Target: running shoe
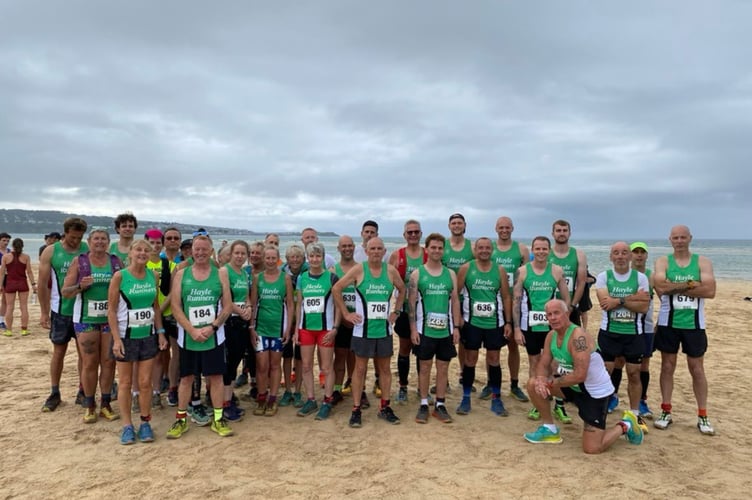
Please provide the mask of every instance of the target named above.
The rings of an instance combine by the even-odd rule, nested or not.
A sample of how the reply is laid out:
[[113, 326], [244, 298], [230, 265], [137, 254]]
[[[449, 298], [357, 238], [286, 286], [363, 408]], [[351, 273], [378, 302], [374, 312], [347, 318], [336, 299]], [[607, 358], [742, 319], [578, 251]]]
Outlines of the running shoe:
[[133, 425], [124, 426], [121, 433], [120, 442], [121, 445], [130, 445], [136, 443], [136, 438], [134, 429]]
[[84, 400], [85, 396], [83, 390], [84, 389], [79, 388], [75, 400], [75, 404], [80, 406], [83, 405]]
[[163, 407], [161, 399], [161, 395], [158, 393], [153, 393], [152, 397], [152, 401], [151, 405], [152, 409], [163, 409]]
[[120, 415], [115, 413], [110, 405], [106, 404], [101, 406], [99, 414], [99, 417], [101, 417], [108, 421], [113, 421], [119, 419]]
[[490, 400], [492, 396], [492, 390], [490, 386], [486, 385], [481, 390], [481, 392], [479, 396], [479, 399], [484, 400]]
[[5, 322], [3, 321], [1, 322], [0, 323], [0, 329], [4, 329], [8, 327], [7, 326]]
[[234, 433], [228, 423], [226, 419], [222, 418], [218, 420], [213, 420], [211, 424], [211, 430], [216, 433], [221, 437], [225, 437], [232, 436]]
[[[146, 443], [154, 441], [154, 435], [151, 426], [149, 422], [142, 422], [139, 427], [138, 432], [138, 438], [140, 442]], [[130, 426], [132, 431], [133, 427]]]
[[619, 399], [617, 395], [615, 394], [614, 394], [610, 396], [608, 404], [607, 411], [609, 414], [611, 413], [618, 407], [619, 403]]
[[245, 372], [241, 372], [237, 377], [234, 382], [234, 386], [237, 388], [241, 387], [247, 384], [248, 382], [248, 376]]
[[496, 415], [505, 417], [510, 416], [504, 405], [501, 398], [494, 398], [491, 402], [491, 411]]
[[711, 435], [709, 436], [715, 435], [714, 429], [710, 423], [707, 416], [698, 416], [697, 427], [700, 432], [705, 435]]
[[189, 426], [186, 419], [176, 419], [172, 426], [168, 431], [166, 435], [166, 439], [178, 439], [184, 434], [188, 432]]
[[160, 387], [160, 394], [165, 393], [168, 391], [169, 387], [169, 378], [165, 377], [164, 376], [161, 380]]
[[[8, 337], [12, 337], [13, 335], [12, 331], [8, 329], [6, 329], [3, 334], [4, 336]], [[0, 326], [0, 328], [5, 328], [1, 326]]]
[[370, 401], [369, 401], [365, 391], [363, 391], [361, 397], [361, 408], [363, 409], [367, 409], [371, 407]]
[[408, 392], [407, 387], [403, 387], [401, 386], [398, 391], [397, 398], [397, 403], [400, 405], [406, 405], [408, 401]]
[[230, 422], [237, 422], [242, 420], [242, 415], [238, 412], [237, 407], [231, 405], [223, 408], [223, 418]]
[[295, 392], [293, 395], [293, 406], [296, 408], [301, 408], [303, 407], [305, 402], [303, 401], [302, 394], [299, 392]]
[[350, 417], [349, 422], [349, 427], [354, 428], [358, 428], [362, 427], [362, 415], [360, 410], [359, 409], [357, 410], [353, 410]]
[[660, 417], [654, 421], [654, 427], [663, 430], [667, 429], [673, 422], [671, 412], [662, 411]]
[[555, 432], [548, 429], [545, 425], [541, 425], [533, 432], [523, 434], [524, 439], [533, 444], [554, 444], [561, 443], [562, 441], [558, 427]]
[[326, 420], [329, 416], [331, 412], [332, 405], [329, 403], [323, 403], [319, 409], [315, 417], [315, 420], [321, 421], [322, 420]]
[[178, 405], [178, 391], [174, 389], [170, 390], [168, 390], [167, 397], [167, 402], [168, 406], [174, 407]]
[[400, 419], [394, 413], [390, 406], [386, 406], [379, 411], [377, 415], [379, 419], [380, 418], [391, 424], [395, 425], [400, 423]]
[[190, 417], [192, 422], [201, 427], [207, 426], [212, 423], [212, 418], [208, 415], [207, 407], [202, 404], [193, 406], [189, 404]]
[[297, 416], [302, 417], [308, 416], [314, 412], [318, 407], [318, 406], [315, 400], [308, 399], [301, 408], [297, 411]]
[[255, 382], [253, 382], [249, 391], [248, 395], [250, 399], [250, 400], [254, 400], [257, 398], [258, 394], [258, 390], [257, 386]]
[[378, 398], [380, 398], [382, 394], [381, 388], [379, 386], [378, 382], [374, 382], [374, 385], [372, 391], [374, 395]]
[[469, 414], [471, 410], [471, 406], [470, 397], [464, 396], [463, 396], [462, 400], [458, 407], [457, 406], [456, 413], [459, 415], [465, 415]]
[[333, 391], [332, 396], [331, 406], [335, 406], [339, 403], [343, 401], [344, 399], [340, 391], [337, 390]]
[[530, 409], [527, 415], [527, 418], [531, 420], [537, 421], [541, 418], [540, 413], [538, 409], [534, 407]]
[[645, 421], [640, 415], [636, 415], [637, 417], [638, 424], [642, 430], [644, 435], [648, 434], [649, 430], [648, 426]]
[[26, 329], [21, 329], [21, 336], [27, 336], [29, 335], [29, 331]]
[[42, 412], [53, 412], [59, 406], [61, 402], [61, 398], [60, 393], [54, 393], [49, 395], [42, 407]]
[[563, 424], [572, 424], [572, 418], [568, 416], [565, 407], [562, 405], [555, 405], [553, 413], [555, 418]]
[[266, 405], [265, 409], [264, 416], [271, 417], [276, 415], [278, 411], [278, 402], [276, 399], [275, 401], [267, 402]]
[[282, 407], [286, 407], [291, 405], [294, 401], [293, 393], [289, 391], [285, 391], [279, 401], [279, 406]]
[[86, 408], [85, 411], [83, 418], [83, 422], [87, 424], [91, 424], [96, 422], [97, 420], [97, 413], [95, 408], [93, 407], [89, 407], [91, 408]]
[[446, 406], [442, 404], [443, 405], [435, 406], [431, 416], [433, 416], [443, 423], [450, 423], [453, 421], [447, 410]]
[[640, 400], [639, 407], [640, 416], [644, 419], [653, 419], [653, 414], [649, 407], [648, 406], [646, 400]]
[[429, 409], [428, 405], [421, 405], [416, 415], [415, 420], [418, 423], [422, 424], [426, 424], [428, 420], [429, 410]]
[[245, 415], [245, 409], [239, 406], [239, 401], [235, 395], [233, 393], [233, 395], [230, 401], [230, 406], [234, 408], [237, 413], [242, 417]]
[[351, 394], [352, 390], [351, 384], [351, 380], [347, 379], [344, 384], [341, 392], [342, 392], [343, 395]]
[[265, 400], [263, 401], [258, 401], [253, 411], [253, 415], [258, 416], [263, 416], [265, 415], [266, 407], [266, 402]]
[[512, 387], [510, 390], [510, 395], [518, 401], [523, 402], [528, 402], [529, 400], [528, 396], [524, 393], [520, 387]]
[[642, 443], [644, 436], [643, 432], [638, 422], [637, 417], [633, 412], [628, 410], [623, 412], [622, 421], [630, 423], [629, 428], [625, 435], [628, 441], [632, 444], [638, 445]]

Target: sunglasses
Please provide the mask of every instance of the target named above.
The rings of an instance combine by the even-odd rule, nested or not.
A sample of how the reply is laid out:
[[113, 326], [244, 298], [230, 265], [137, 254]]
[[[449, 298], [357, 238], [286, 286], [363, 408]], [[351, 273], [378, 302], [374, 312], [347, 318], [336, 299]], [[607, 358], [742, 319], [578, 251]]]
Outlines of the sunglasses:
[[175, 237], [165, 237], [165, 240], [172, 241], [180, 241], [181, 237], [173, 236]]
[[410, 235], [417, 235], [421, 234], [422, 231], [420, 230], [414, 230], [410, 231], [405, 231], [405, 234]]
[[194, 231], [193, 233], [193, 237], [200, 236], [208, 236], [208, 232], [206, 231]]

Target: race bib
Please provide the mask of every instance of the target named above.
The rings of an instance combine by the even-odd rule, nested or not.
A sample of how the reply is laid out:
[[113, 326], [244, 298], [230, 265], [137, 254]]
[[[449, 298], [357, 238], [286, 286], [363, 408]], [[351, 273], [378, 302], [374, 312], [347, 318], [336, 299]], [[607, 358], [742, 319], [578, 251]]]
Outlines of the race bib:
[[698, 305], [699, 301], [696, 297], [691, 297], [683, 295], [677, 294], [678, 295], [673, 295], [672, 300], [674, 309], [689, 310], [694, 310], [698, 309]]
[[473, 305], [473, 316], [480, 318], [487, 318], [495, 316], [496, 308], [496, 302], [475, 302]]
[[368, 319], [387, 320], [388, 318], [388, 302], [372, 302], [368, 303]]
[[632, 311], [621, 306], [620, 308], [610, 311], [610, 315], [611, 321], [621, 323], [633, 323], [636, 318], [636, 314]]
[[348, 309], [348, 310], [355, 311], [356, 297], [355, 293], [343, 293], [343, 299], [345, 304]]
[[[244, 302], [234, 302], [234, 305], [243, 311], [246, 309], [246, 303]], [[238, 314], [233, 312], [232, 315], [233, 316], [238, 316]]]
[[129, 326], [135, 327], [152, 325], [154, 318], [154, 313], [153, 308], [144, 308], [140, 309], [133, 309], [128, 311], [128, 322]]
[[565, 280], [567, 288], [570, 293], [571, 294], [574, 290], [574, 278], [572, 277], [565, 277]]
[[108, 306], [108, 301], [106, 300], [101, 301], [89, 300], [88, 303], [88, 316], [94, 318], [104, 317], [107, 316]]
[[203, 306], [189, 307], [188, 312], [189, 320], [192, 326], [203, 326], [213, 322], [215, 318], [214, 306], [210, 305]]
[[325, 302], [324, 297], [321, 296], [317, 297], [303, 297], [303, 309], [306, 314], [324, 313], [325, 306]]
[[565, 367], [559, 364], [556, 369], [556, 373], [561, 376], [567, 375], [571, 373], [572, 373], [573, 369]]
[[530, 311], [528, 314], [528, 326], [531, 327], [544, 325], [548, 325], [547, 314], [543, 311]]
[[445, 313], [437, 313], [431, 312], [428, 313], [426, 323], [429, 328], [441, 330], [446, 329], [448, 325], [448, 315]]

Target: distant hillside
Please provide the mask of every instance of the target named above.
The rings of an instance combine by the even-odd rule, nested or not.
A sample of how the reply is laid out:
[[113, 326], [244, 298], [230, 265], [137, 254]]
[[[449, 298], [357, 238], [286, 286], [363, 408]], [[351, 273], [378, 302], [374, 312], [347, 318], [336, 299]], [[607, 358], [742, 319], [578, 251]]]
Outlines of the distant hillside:
[[[102, 226], [111, 228], [114, 235], [114, 216], [97, 216], [68, 213], [58, 211], [6, 209], [0, 209], [0, 232], [6, 232], [12, 234], [32, 234], [36, 233], [42, 235], [55, 231], [62, 232], [62, 226], [65, 219], [75, 216], [85, 219], [89, 226]], [[151, 227], [165, 228], [170, 227], [176, 227], [184, 234], [190, 235], [194, 231], [200, 227], [204, 228], [212, 235], [233, 235], [262, 236], [266, 234], [249, 230], [187, 223], [145, 220], [138, 218], [139, 232]], [[299, 232], [277, 232], [282, 236], [290, 236], [299, 235]], [[320, 236], [339, 236], [334, 232], [320, 232]]]
[[[8, 209], [0, 209], [0, 231], [11, 233], [31, 233], [46, 234], [53, 231], [62, 232], [62, 226], [65, 219], [74, 216], [80, 217], [86, 220], [89, 226], [102, 226], [114, 229], [113, 223], [115, 216], [97, 216], [68, 213], [57, 211], [43, 211]], [[139, 229], [143, 230], [152, 227], [164, 228], [171, 226], [177, 227], [183, 234], [190, 234], [199, 227], [203, 227], [212, 235], [230, 234], [245, 235], [258, 235], [263, 233], [240, 229], [172, 222], [143, 220], [139, 218]]]

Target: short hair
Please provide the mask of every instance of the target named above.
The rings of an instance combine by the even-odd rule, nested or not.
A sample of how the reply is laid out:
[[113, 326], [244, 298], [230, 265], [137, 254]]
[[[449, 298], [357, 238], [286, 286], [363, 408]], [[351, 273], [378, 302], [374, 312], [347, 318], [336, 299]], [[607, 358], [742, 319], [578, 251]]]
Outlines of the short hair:
[[488, 241], [493, 247], [493, 241], [491, 238], [483, 236], [476, 239], [475, 243], [476, 247], [477, 245], [480, 241]]
[[405, 228], [409, 225], [412, 224], [416, 224], [419, 226], [421, 226], [420, 222], [414, 219], [408, 219], [404, 224], [403, 228]]
[[442, 244], [442, 246], [445, 246], [446, 240], [446, 239], [442, 234], [438, 233], [430, 233], [425, 239], [424, 245], [425, 245], [426, 249], [432, 241], [440, 241]]
[[366, 220], [362, 225], [362, 229], [364, 229], [369, 226], [374, 227], [378, 233], [379, 227], [378, 223], [372, 220]]
[[554, 221], [552, 225], [552, 231], [553, 231], [555, 226], [564, 226], [568, 228], [571, 232], [571, 226], [569, 222], [565, 220], [561, 219]]
[[[249, 249], [249, 253], [251, 248], [261, 248], [262, 252], [264, 250], [266, 245], [268, 245], [261, 241], [255, 241], [248, 244]], [[277, 246], [273, 245], [271, 245], [275, 247]]]
[[5, 238], [10, 239], [11, 237], [11, 235], [10, 234], [6, 232], [2, 232], [1, 234], [0, 232], [0, 239]]
[[118, 215], [114, 220], [115, 229], [119, 229], [121, 225], [126, 222], [133, 222], [135, 228], [139, 227], [138, 226], [137, 220], [134, 214], [130, 212], [126, 212]]
[[[303, 257], [305, 254], [303, 247], [300, 244], [294, 243], [287, 247], [285, 254], [286, 259], [293, 255], [297, 255]], [[265, 250], [270, 246], [276, 248], [275, 246], [271, 245], [265, 246]], [[277, 252], [279, 254], [278, 248]]]
[[326, 253], [324, 244], [319, 242], [311, 242], [306, 247], [306, 255], [309, 256], [316, 254], [320, 255], [325, 258]]
[[567, 313], [567, 316], [569, 312], [569, 308], [564, 300], [555, 298], [550, 300], [546, 303], [546, 305], [553, 304], [558, 305], [562, 312]]
[[534, 237], [531, 244], [531, 248], [534, 246], [536, 241], [545, 241], [548, 245], [549, 249], [551, 246], [551, 240], [546, 236], [538, 236]]
[[210, 246], [213, 246], [213, 243], [211, 239], [208, 235], [198, 235], [194, 237], [192, 241], [192, 246], [197, 241], [204, 241], [204, 240], [209, 242]]
[[173, 226], [169, 226], [171, 227], [167, 227], [164, 231], [164, 235], [165, 234], [169, 231], [173, 231], [177, 232], [180, 236], [182, 239], [182, 234], [180, 230], [177, 227]]
[[78, 231], [85, 232], [88, 227], [87, 222], [83, 219], [79, 217], [70, 217], [65, 220], [63, 224], [63, 229], [64, 233], [68, 233], [70, 231]]
[[106, 227], [100, 226], [94, 226], [90, 228], [90, 231], [87, 238], [91, 238], [93, 234], [98, 233], [104, 233], [107, 237], [108, 241], [110, 239], [110, 235], [109, 231]]

